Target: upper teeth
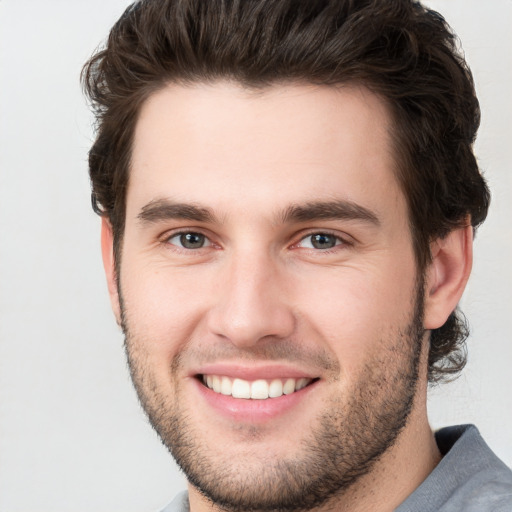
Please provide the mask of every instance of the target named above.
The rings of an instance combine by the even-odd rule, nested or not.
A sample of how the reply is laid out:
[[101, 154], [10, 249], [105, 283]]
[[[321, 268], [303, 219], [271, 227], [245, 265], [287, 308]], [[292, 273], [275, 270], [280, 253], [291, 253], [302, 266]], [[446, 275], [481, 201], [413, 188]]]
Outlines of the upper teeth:
[[206, 386], [216, 392], [225, 395], [230, 395], [235, 398], [254, 399], [263, 399], [281, 397], [279, 396], [290, 394], [303, 388], [313, 380], [309, 378], [302, 378], [296, 379], [292, 378], [284, 379], [275, 379], [268, 381], [263, 379], [252, 381], [252, 382], [237, 378], [233, 379], [226, 376], [208, 375], [203, 375], [202, 379]]

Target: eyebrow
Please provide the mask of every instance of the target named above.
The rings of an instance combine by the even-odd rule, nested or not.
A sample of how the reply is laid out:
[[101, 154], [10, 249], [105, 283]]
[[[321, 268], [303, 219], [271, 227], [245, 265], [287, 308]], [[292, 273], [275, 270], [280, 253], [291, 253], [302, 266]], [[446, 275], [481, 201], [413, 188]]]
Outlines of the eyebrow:
[[188, 203], [177, 203], [167, 199], [157, 199], [151, 201], [143, 207], [137, 217], [143, 224], [150, 224], [172, 219], [178, 219], [209, 223], [214, 223], [218, 221], [213, 211], [208, 208]]
[[[354, 220], [363, 221], [378, 226], [380, 225], [380, 221], [376, 213], [356, 203], [345, 200], [336, 200], [332, 201], [314, 201], [303, 204], [293, 204], [284, 209], [277, 217], [279, 223], [283, 224], [307, 222], [318, 220]], [[137, 217], [144, 224], [152, 224], [171, 219], [188, 220], [207, 223], [220, 223], [219, 219], [210, 208], [189, 203], [177, 203], [167, 199], [157, 199], [151, 201], [143, 207]]]
[[363, 221], [379, 227], [380, 221], [376, 213], [371, 210], [351, 201], [343, 200], [335, 200], [333, 201], [315, 201], [304, 204], [300, 204], [292, 205], [285, 209], [279, 217], [282, 223], [303, 222], [318, 220], [352, 220]]

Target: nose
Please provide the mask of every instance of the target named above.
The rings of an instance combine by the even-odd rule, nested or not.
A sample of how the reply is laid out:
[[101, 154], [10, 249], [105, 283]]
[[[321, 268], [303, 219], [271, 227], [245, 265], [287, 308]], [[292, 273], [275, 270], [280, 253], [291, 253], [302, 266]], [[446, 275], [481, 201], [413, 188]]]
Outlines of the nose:
[[287, 297], [286, 274], [283, 269], [279, 270], [279, 264], [268, 257], [245, 257], [241, 255], [225, 262], [225, 266], [219, 278], [215, 305], [209, 310], [208, 326], [211, 333], [228, 340], [234, 345], [240, 348], [249, 348], [264, 340], [285, 338], [291, 335], [295, 327], [294, 313]]

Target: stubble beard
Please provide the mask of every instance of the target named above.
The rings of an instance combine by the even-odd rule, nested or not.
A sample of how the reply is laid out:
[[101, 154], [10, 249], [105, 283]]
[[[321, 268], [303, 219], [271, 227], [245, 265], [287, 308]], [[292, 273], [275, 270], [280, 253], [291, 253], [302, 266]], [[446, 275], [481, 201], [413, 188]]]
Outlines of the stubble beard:
[[[174, 387], [173, 397], [164, 393], [156, 381], [138, 340], [131, 335], [129, 319], [126, 310], [122, 308], [126, 352], [133, 381], [142, 405], [153, 427], [192, 485], [219, 509], [231, 512], [299, 512], [311, 510], [337, 500], [363, 476], [369, 473], [379, 459], [394, 443], [406, 424], [412, 409], [416, 393], [424, 334], [423, 323], [423, 283], [418, 283], [414, 310], [404, 328], [394, 330], [394, 341], [382, 340], [380, 345], [387, 348], [380, 355], [367, 362], [348, 400], [341, 396], [332, 396], [315, 423], [315, 427], [296, 443], [299, 448], [289, 457], [278, 460], [270, 454], [255, 461], [242, 457], [238, 460], [225, 456], [223, 446], [211, 447], [197, 430], [184, 405], [185, 401], [178, 385]], [[172, 371], [175, 376], [180, 367], [180, 354], [173, 360]]]

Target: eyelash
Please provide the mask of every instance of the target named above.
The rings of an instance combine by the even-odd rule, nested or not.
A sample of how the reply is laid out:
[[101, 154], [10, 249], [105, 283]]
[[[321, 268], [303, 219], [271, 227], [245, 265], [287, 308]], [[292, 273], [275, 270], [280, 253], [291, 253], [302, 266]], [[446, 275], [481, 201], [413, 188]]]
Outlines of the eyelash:
[[[186, 253], [190, 255], [192, 253], [197, 252], [201, 249], [207, 248], [215, 245], [206, 234], [203, 233], [199, 230], [183, 230], [171, 233], [166, 233], [162, 239], [162, 243], [167, 246], [172, 246], [173, 250]], [[170, 242], [171, 239], [178, 237], [184, 236], [186, 235], [198, 235], [203, 237], [208, 244], [198, 248], [187, 248]]]
[[340, 235], [328, 230], [320, 230], [322, 231], [315, 230], [317, 231], [312, 231], [302, 236], [298, 242], [292, 245], [292, 247], [298, 247], [299, 244], [305, 240], [314, 236], [315, 235], [323, 235], [335, 238], [336, 243], [333, 247], [324, 249], [310, 248], [310, 247], [302, 249], [306, 250], [311, 251], [317, 254], [328, 255], [339, 251], [348, 248], [354, 244], [349, 241]]
[[[166, 234], [162, 239], [162, 243], [167, 246], [172, 246], [172, 250], [182, 252], [187, 254], [196, 253], [201, 250], [215, 245], [208, 236], [199, 230], [183, 230]], [[350, 247], [354, 244], [337, 234], [327, 230], [316, 231], [312, 231], [304, 235], [302, 235], [298, 242], [293, 243], [290, 247], [300, 249], [299, 244], [308, 239], [316, 235], [322, 235], [336, 238], [336, 242], [333, 247], [322, 249], [311, 247], [301, 248], [318, 254], [331, 254]], [[174, 238], [186, 235], [193, 235], [201, 235], [209, 244], [196, 248], [187, 248], [176, 244], [170, 243], [170, 240]]]

